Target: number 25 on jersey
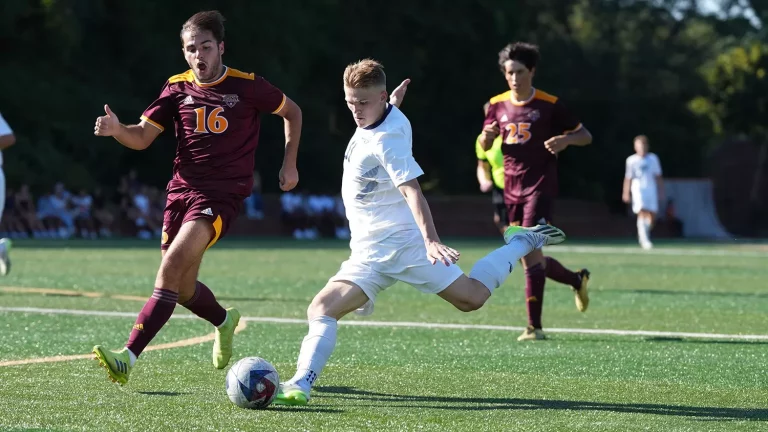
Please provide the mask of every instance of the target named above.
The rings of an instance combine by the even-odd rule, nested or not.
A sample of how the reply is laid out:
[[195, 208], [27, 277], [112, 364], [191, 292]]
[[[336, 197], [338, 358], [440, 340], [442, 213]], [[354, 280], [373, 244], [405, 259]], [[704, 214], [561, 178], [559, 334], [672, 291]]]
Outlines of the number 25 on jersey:
[[530, 123], [509, 123], [504, 127], [508, 130], [508, 134], [504, 144], [521, 144], [525, 143], [531, 139], [531, 134], [529, 130], [531, 125]]
[[206, 106], [194, 109], [196, 113], [196, 124], [195, 133], [214, 133], [219, 134], [225, 131], [228, 127], [228, 122], [226, 118], [220, 115], [224, 109], [223, 107], [216, 107], [206, 116]]

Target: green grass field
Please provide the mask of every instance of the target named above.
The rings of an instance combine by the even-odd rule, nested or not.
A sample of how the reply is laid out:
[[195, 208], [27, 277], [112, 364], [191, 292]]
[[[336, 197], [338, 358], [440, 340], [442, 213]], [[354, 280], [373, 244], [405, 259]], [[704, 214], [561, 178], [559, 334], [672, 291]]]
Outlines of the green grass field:
[[[483, 309], [466, 315], [438, 298], [398, 283], [378, 297], [375, 314], [367, 318], [349, 317], [350, 321], [466, 324], [466, 328], [340, 325], [338, 346], [312, 395], [311, 405], [304, 408], [271, 407], [261, 411], [240, 410], [228, 401], [224, 387], [225, 370], [214, 370], [210, 361], [211, 342], [144, 353], [125, 388], [110, 383], [95, 361], [88, 359], [52, 362], [51, 356], [87, 354], [95, 343], [121, 348], [145, 297], [151, 294], [160, 253], [154, 242], [17, 243], [12, 252], [13, 272], [0, 285], [0, 430], [42, 430], [159, 431], [163, 430], [370, 431], [534, 431], [744, 431], [768, 430], [768, 252], [764, 245], [663, 244], [648, 254], [628, 244], [595, 245], [572, 243], [570, 249], [553, 249], [550, 253], [572, 268], [587, 267], [593, 272], [591, 308], [584, 314], [577, 312], [570, 289], [549, 281], [545, 297], [544, 326], [552, 330], [546, 342], [517, 343], [518, 329], [477, 329], [478, 324], [519, 327], [526, 324], [522, 272], [519, 268]], [[348, 255], [345, 242], [225, 241], [207, 253], [200, 276], [225, 306], [237, 306], [246, 317], [303, 318], [310, 300]], [[283, 378], [291, 377], [306, 324], [251, 321], [236, 338], [234, 359], [257, 355], [272, 361]], [[172, 319], [154, 343], [174, 342], [209, 334], [212, 328], [200, 319]], [[449, 242], [462, 252], [461, 266], [466, 270], [496, 243]], [[41, 362], [8, 366], [6, 361], [36, 359]], [[621, 334], [620, 330], [661, 332], [657, 334]], [[709, 337], [682, 336], [678, 333], [708, 333]], [[617, 331], [586, 335], [585, 331], [596, 329]], [[757, 335], [753, 339], [716, 335]], [[188, 315], [188, 310], [178, 306], [176, 315]], [[11, 288], [49, 288], [41, 292]]]

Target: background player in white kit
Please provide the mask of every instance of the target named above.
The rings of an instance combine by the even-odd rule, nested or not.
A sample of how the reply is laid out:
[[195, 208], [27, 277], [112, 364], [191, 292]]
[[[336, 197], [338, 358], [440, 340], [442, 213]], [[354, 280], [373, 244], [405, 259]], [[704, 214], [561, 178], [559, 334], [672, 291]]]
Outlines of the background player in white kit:
[[[16, 140], [12, 130], [1, 114], [0, 116], [0, 220], [5, 206], [6, 190], [5, 177], [2, 168], [3, 160], [1, 152], [14, 144]], [[10, 270], [11, 263], [9, 257], [11, 241], [3, 237], [0, 241], [0, 275], [5, 276]]]
[[[426, 293], [436, 294], [463, 311], [473, 311], [481, 307], [512, 271], [516, 262], [532, 251], [545, 245], [561, 243], [566, 238], [562, 231], [548, 225], [529, 228], [511, 227], [504, 233], [506, 245], [492, 252], [477, 262], [468, 278], [455, 263], [460, 258], [457, 251], [442, 244], [436, 232], [428, 204], [422, 193], [417, 178], [424, 173], [412, 155], [412, 136], [410, 122], [395, 105], [399, 103], [394, 97], [391, 104], [387, 103], [386, 79], [382, 65], [372, 60], [363, 60], [347, 67], [344, 73], [345, 100], [358, 126], [345, 151], [342, 195], [351, 232], [351, 256], [315, 297], [308, 308], [309, 331], [301, 346], [296, 373], [289, 381], [282, 383], [275, 404], [302, 405], [308, 403], [310, 390], [335, 347], [338, 319], [355, 310], [365, 314], [371, 313], [377, 294], [400, 280]], [[393, 94], [404, 93], [405, 81]]]
[[655, 153], [649, 153], [649, 141], [645, 135], [639, 135], [634, 140], [634, 148], [636, 153], [627, 158], [622, 198], [625, 203], [631, 203], [633, 212], [637, 215], [638, 240], [643, 249], [650, 249], [654, 246], [650, 240], [650, 231], [653, 226], [660, 202], [663, 198], [664, 193], [661, 167], [659, 159]]

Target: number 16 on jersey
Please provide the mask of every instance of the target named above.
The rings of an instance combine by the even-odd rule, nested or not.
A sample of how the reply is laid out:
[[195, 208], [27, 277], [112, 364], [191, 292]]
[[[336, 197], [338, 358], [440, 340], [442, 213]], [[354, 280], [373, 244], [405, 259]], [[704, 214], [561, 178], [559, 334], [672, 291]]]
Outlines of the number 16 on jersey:
[[226, 118], [220, 115], [224, 109], [223, 107], [216, 107], [210, 112], [206, 118], [206, 106], [194, 109], [196, 113], [196, 124], [195, 133], [214, 133], [219, 134], [224, 132], [228, 127], [228, 122]]

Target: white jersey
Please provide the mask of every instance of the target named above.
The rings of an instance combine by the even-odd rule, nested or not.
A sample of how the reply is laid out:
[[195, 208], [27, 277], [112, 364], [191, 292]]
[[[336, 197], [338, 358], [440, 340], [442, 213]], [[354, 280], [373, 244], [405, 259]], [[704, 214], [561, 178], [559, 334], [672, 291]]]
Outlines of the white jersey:
[[628, 157], [626, 161], [626, 165], [625, 178], [631, 179], [631, 190], [634, 192], [646, 191], [651, 190], [655, 191], [657, 186], [656, 181], [656, 177], [662, 175], [662, 171], [659, 159], [654, 153], [647, 153], [644, 157], [634, 154]]
[[[0, 136], [9, 135], [13, 134], [12, 130], [0, 113]], [[0, 150], [0, 167], [1, 167], [3, 163], [2, 153]], [[4, 187], [3, 190], [4, 192]]]
[[341, 193], [351, 233], [350, 247], [353, 255], [363, 260], [380, 261], [387, 260], [389, 254], [382, 251], [393, 248], [382, 247], [382, 241], [386, 245], [404, 244], [416, 239], [421, 240], [421, 234], [413, 216], [398, 186], [423, 174], [422, 170], [412, 155], [412, 132], [410, 123], [404, 114], [396, 107], [389, 104], [381, 120], [366, 128], [358, 128], [349, 143], [345, 153]]

